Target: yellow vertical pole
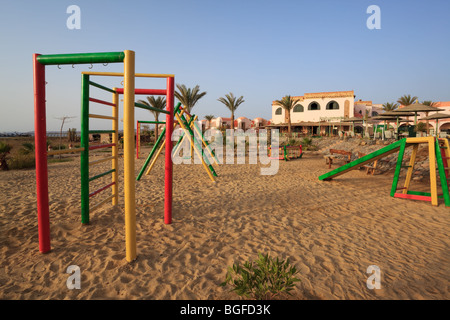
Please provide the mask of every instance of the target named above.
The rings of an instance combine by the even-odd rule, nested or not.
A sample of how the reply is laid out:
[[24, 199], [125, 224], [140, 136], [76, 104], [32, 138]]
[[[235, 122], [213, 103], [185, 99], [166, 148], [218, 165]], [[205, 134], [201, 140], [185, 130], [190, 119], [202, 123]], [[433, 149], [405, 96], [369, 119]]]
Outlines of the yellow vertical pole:
[[140, 124], [141, 123], [137, 122], [136, 135], [136, 159], [139, 159], [140, 147]]
[[125, 227], [126, 249], [126, 260], [130, 262], [136, 259], [136, 223], [135, 200], [135, 184], [134, 151], [135, 147], [134, 134], [134, 111], [135, 89], [135, 52], [127, 49], [125, 52], [124, 65], [124, 146], [124, 187], [125, 209]]
[[[113, 102], [114, 106], [112, 112], [112, 116], [115, 118], [112, 123], [112, 130], [114, 131], [112, 135], [112, 142], [114, 145], [112, 148], [112, 154], [113, 158], [112, 163], [112, 169], [114, 170], [112, 174], [112, 182], [116, 183], [112, 186], [112, 192], [114, 196], [112, 200], [112, 205], [118, 205], [118, 194], [119, 196], [118, 189], [118, 146], [119, 124], [119, 95], [117, 92], [113, 94]], [[117, 88], [112, 88], [115, 90]]]
[[430, 177], [431, 193], [431, 201], [433, 206], [437, 206], [438, 204], [437, 187], [436, 166], [436, 159], [435, 146], [434, 141], [435, 137], [431, 136], [429, 138], [428, 136], [429, 158]]
[[413, 147], [408, 169], [407, 171], [406, 178], [404, 185], [405, 189], [403, 189], [402, 193], [405, 194], [408, 192], [412, 176], [417, 152], [418, 150], [419, 144], [415, 144]]

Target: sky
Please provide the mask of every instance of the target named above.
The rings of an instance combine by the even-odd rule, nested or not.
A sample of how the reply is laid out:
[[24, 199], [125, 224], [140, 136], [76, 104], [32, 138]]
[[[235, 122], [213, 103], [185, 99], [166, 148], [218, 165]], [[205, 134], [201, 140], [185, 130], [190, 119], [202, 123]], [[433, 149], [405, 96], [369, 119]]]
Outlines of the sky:
[[[371, 100], [375, 104], [395, 101], [404, 94], [416, 95], [420, 100], [450, 101], [450, 0], [398, 0], [394, 1], [376, 0], [172, 0], [157, 1], [75, 0], [0, 0], [0, 132], [25, 132], [34, 130], [32, 53], [53, 54], [134, 50], [136, 54], [136, 72], [175, 74], [175, 83], [193, 87], [197, 85], [207, 93], [192, 110], [201, 120], [206, 115], [230, 117], [230, 111], [217, 99], [231, 92], [238, 97], [243, 95], [245, 102], [235, 111], [235, 117], [261, 117], [270, 120], [272, 102], [286, 95], [299, 96], [305, 93], [354, 90], [357, 100]], [[47, 131], [58, 131], [61, 125], [60, 117], [71, 117], [63, 128], [80, 128], [81, 71], [89, 71], [90, 65], [46, 66]], [[67, 13], [67, 7], [77, 5], [80, 9], [80, 29], [69, 29], [66, 24], [72, 13]], [[159, 79], [136, 79], [136, 87], [164, 89], [166, 81]], [[368, 29], [367, 24], [374, 13], [366, 11], [371, 4], [380, 8], [380, 29]], [[95, 64], [91, 71], [123, 72], [123, 64]], [[121, 78], [98, 77], [92, 80], [109, 87], [121, 87]], [[90, 123], [91, 128], [110, 129], [110, 121], [93, 119]], [[153, 120], [153, 115], [149, 111], [137, 109], [134, 116], [139, 120]], [[111, 95], [92, 89], [92, 97], [111, 101]], [[92, 106], [94, 114], [111, 114], [106, 106]], [[135, 96], [142, 100], [146, 96]]]

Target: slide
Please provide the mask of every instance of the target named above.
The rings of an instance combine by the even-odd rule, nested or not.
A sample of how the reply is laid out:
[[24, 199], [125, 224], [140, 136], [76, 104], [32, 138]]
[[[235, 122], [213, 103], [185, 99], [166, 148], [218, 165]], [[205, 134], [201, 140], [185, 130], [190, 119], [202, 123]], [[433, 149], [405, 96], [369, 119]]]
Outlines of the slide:
[[357, 169], [362, 166], [387, 156], [388, 155], [397, 152], [402, 146], [406, 144], [406, 137], [405, 139], [400, 140], [378, 150], [364, 156], [345, 165], [335, 169], [323, 175], [319, 176], [319, 180], [328, 181], [349, 171]]

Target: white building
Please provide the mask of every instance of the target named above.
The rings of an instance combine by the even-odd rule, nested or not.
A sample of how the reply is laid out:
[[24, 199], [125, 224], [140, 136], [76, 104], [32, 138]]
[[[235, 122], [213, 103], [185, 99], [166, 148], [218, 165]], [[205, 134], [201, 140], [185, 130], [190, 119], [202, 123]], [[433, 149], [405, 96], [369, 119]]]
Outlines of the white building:
[[[298, 96], [292, 97], [299, 102], [290, 112], [292, 129], [293, 132], [298, 132], [323, 135], [321, 134], [333, 133], [337, 134], [337, 131], [350, 131], [352, 124], [343, 120], [354, 117], [354, 90], [350, 91], [325, 92], [313, 93], [306, 93], [302, 96]], [[272, 106], [272, 114], [271, 127], [280, 127], [280, 131], [285, 131], [288, 120], [286, 111], [281, 106], [277, 105], [273, 101]]]

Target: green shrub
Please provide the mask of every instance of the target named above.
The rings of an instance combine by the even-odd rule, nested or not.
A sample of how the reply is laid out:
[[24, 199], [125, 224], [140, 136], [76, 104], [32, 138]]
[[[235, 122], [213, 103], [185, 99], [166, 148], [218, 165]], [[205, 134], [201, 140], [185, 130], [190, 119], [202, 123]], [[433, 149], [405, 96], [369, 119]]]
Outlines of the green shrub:
[[29, 142], [27, 142], [22, 144], [22, 148], [20, 150], [19, 148], [19, 153], [25, 155], [33, 153], [35, 149], [33, 144]]
[[33, 154], [23, 154], [19, 153], [14, 156], [10, 158], [8, 162], [10, 169], [19, 169], [34, 168], [35, 166], [35, 158]]
[[272, 299], [282, 294], [286, 294], [291, 295], [290, 291], [292, 291], [295, 285], [300, 279], [294, 277], [298, 271], [294, 266], [290, 266], [289, 259], [285, 261], [281, 260], [277, 257], [275, 260], [267, 255], [258, 254], [258, 259], [254, 262], [245, 262], [243, 266], [238, 263], [233, 264], [233, 266], [228, 268], [225, 281], [219, 285], [223, 286], [230, 285], [234, 287], [231, 291], [235, 292], [240, 296], [251, 297], [257, 300], [263, 300]]

